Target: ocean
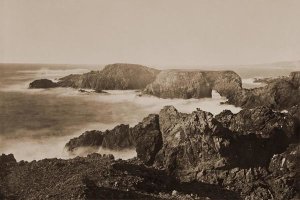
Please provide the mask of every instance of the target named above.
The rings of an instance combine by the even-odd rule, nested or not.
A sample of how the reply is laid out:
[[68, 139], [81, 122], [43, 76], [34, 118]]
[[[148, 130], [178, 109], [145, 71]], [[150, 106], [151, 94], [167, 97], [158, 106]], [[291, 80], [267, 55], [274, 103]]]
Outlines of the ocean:
[[[46, 78], [56, 81], [59, 78], [71, 74], [79, 74], [87, 72], [92, 69], [95, 70], [95, 66], [91, 67], [87, 66], [74, 66], [64, 65], [60, 66], [52, 65], [22, 65], [0, 64], [0, 153], [13, 153], [17, 160], [37, 160], [45, 158], [69, 158], [70, 156], [65, 152], [64, 147], [65, 143], [71, 138], [78, 136], [85, 131], [94, 129], [101, 130], [110, 129], [121, 123], [133, 126], [140, 121], [150, 113], [157, 113], [166, 105], [173, 105], [181, 112], [192, 112], [197, 108], [217, 114], [226, 109], [230, 110], [236, 114], [241, 109], [232, 105], [220, 104], [227, 100], [220, 96], [217, 92], [213, 92], [213, 98], [195, 99], [165, 99], [149, 96], [139, 96], [140, 92], [132, 90], [122, 91], [106, 91], [110, 94], [82, 93], [75, 89], [69, 88], [37, 89], [28, 89], [29, 83], [35, 79]], [[294, 68], [278, 68], [259, 69], [255, 70], [246, 67], [233, 69], [243, 78], [243, 85], [248, 88], [259, 87], [263, 86], [257, 83], [253, 83], [253, 78], [258, 77], [264, 77], [288, 75], [292, 71], [298, 70]], [[134, 151], [122, 152], [107, 152], [107, 150], [100, 150], [101, 153], [113, 153], [116, 157], [125, 159], [134, 156]]]

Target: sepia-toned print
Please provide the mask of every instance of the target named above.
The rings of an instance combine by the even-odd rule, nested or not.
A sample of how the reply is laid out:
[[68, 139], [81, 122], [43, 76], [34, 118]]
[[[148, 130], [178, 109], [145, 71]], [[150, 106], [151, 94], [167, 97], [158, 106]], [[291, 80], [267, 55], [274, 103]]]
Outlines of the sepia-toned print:
[[130, 200], [161, 199], [198, 200], [299, 200], [300, 143], [300, 0], [254, 0], [250, 1], [232, 0], [68, 0], [0, 0], [0, 200], [71, 200], [105, 200], [109, 199]]

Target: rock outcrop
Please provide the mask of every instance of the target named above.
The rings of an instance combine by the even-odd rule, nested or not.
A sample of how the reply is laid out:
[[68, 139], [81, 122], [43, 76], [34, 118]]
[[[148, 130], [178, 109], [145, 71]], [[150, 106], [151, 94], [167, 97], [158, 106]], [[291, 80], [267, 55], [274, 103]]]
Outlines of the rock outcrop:
[[229, 96], [237, 90], [241, 90], [242, 86], [241, 78], [233, 71], [195, 71], [173, 70], [167, 70], [159, 73], [154, 82], [148, 85], [144, 91], [144, 93], [156, 96], [163, 98], [196, 98], [211, 97], [212, 90], [216, 90], [218, 92], [223, 96]]
[[274, 131], [275, 130], [281, 131], [286, 137], [290, 141], [294, 139], [297, 134], [296, 129], [298, 125], [298, 120], [294, 118], [294, 116], [288, 113], [284, 113], [272, 110], [271, 107], [261, 106], [256, 108], [248, 109], [244, 109], [239, 112], [240, 113], [234, 114], [230, 110], [225, 110], [219, 114], [214, 117], [224, 125], [222, 126], [229, 128], [230, 130], [239, 134], [247, 135], [252, 133], [263, 138], [269, 138]]
[[154, 82], [147, 86], [144, 92], [148, 94], [163, 98], [182, 98], [186, 99], [191, 98], [196, 98], [211, 97], [212, 88], [211, 87], [201, 72], [191, 72], [175, 70], [166, 70], [168, 71], [163, 71], [159, 73]]
[[63, 87], [86, 88], [93, 89], [97, 91], [104, 90], [113, 90], [144, 89], [149, 83], [153, 82], [156, 76], [159, 72], [159, 70], [140, 65], [132, 64], [126, 64], [116, 63], [118, 64], [113, 64], [105, 66], [103, 70], [99, 71], [92, 71], [88, 73], [81, 75], [71, 75], [61, 78], [59, 82], [58, 81], [59, 86]]
[[137, 155], [144, 163], [148, 164], [152, 164], [154, 160], [155, 156], [161, 147], [162, 143], [161, 133], [159, 127], [159, 120], [158, 115], [151, 114], [147, 117], [141, 122], [135, 126], [131, 128], [127, 125], [122, 124], [115, 127], [114, 129], [103, 132], [94, 130], [95, 131], [88, 131], [76, 138], [71, 139], [66, 145], [67, 150], [71, 152], [81, 147], [93, 147], [96, 149], [101, 147], [105, 149], [116, 150], [120, 151], [126, 149], [136, 149]]
[[[136, 159], [126, 161], [120, 160], [114, 160], [113, 156], [109, 155], [91, 154], [83, 158], [78, 157], [73, 159], [66, 160], [56, 159], [46, 159], [38, 161], [26, 162], [22, 161], [14, 163], [14, 166], [10, 168], [9, 173], [0, 176], [0, 195], [1, 199], [80, 199], [84, 200], [91, 199], [151, 199], [173, 199], [188, 200], [197, 199], [201, 200], [210, 199], [216, 199], [235, 200], [240, 199], [237, 193], [227, 190], [212, 184], [207, 184], [195, 183], [187, 184], [178, 182], [174, 177], [170, 176], [163, 170], [159, 170], [152, 167], [148, 167]], [[0, 165], [4, 163], [1, 158], [6, 156], [2, 155], [0, 158]]]
[[58, 87], [58, 84], [50, 80], [46, 79], [38, 79], [40, 80], [36, 80], [32, 82], [29, 84], [29, 88], [33, 89], [34, 88], [53, 88]]
[[245, 89], [237, 90], [234, 94], [227, 96], [228, 100], [228, 103], [245, 108], [253, 108], [259, 106], [270, 106], [274, 109], [282, 110], [283, 109], [288, 109], [295, 105], [299, 104], [300, 94], [299, 80], [300, 72], [292, 72], [289, 77], [284, 77], [275, 79], [269, 82], [266, 86], [258, 88], [250, 89]]
[[148, 84], [152, 83], [155, 79], [160, 70], [155, 69], [140, 65], [134, 64], [129, 64], [117, 63], [115, 64], [106, 65], [101, 71], [93, 71], [83, 74], [73, 74], [60, 78], [58, 82], [54, 83], [51, 81], [46, 79], [36, 80], [30, 83], [30, 88], [40, 88], [61, 87], [65, 87], [93, 89], [96, 91], [109, 90], [121, 90], [140, 89], [144, 89]]
[[[169, 175], [177, 178], [180, 182], [212, 184], [237, 192], [246, 199], [256, 198], [267, 199], [288, 197], [290, 198], [296, 196], [295, 175], [290, 180], [294, 184], [280, 185], [281, 189], [288, 192], [280, 195], [272, 190], [277, 187], [272, 183], [279, 177], [267, 170], [273, 161], [274, 155], [285, 153], [289, 145], [298, 145], [299, 128], [299, 121], [288, 113], [282, 113], [274, 111], [268, 107], [258, 107], [254, 109], [246, 109], [237, 114], [233, 114], [229, 111], [225, 111], [215, 117], [210, 113], [198, 110], [190, 114], [180, 113], [172, 106], [165, 106], [158, 115], [151, 115], [143, 120], [140, 124], [132, 128], [125, 125], [121, 125], [112, 130], [105, 133], [99, 132], [95, 135], [85, 134], [69, 142], [67, 146], [70, 150], [96, 142], [96, 146], [104, 146], [109, 149], [122, 149], [126, 146], [135, 147], [137, 152], [137, 157], [146, 164], [165, 171]], [[104, 142], [105, 137], [109, 138]], [[291, 162], [296, 163], [295, 159]]]

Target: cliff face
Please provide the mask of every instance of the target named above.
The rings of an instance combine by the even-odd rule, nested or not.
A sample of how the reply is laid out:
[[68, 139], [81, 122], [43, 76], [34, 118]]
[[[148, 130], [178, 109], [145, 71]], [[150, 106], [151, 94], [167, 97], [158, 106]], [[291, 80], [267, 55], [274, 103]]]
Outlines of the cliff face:
[[59, 86], [65, 87], [86, 88], [94, 89], [98, 91], [101, 90], [112, 90], [117, 89], [121, 90], [130, 89], [144, 89], [149, 83], [153, 82], [156, 76], [159, 72], [159, 70], [154, 69], [146, 67], [141, 65], [129, 64], [123, 64], [113, 64], [105, 66], [103, 70], [99, 71], [94, 71], [81, 75], [71, 75], [61, 78], [59, 82], [58, 81]]
[[223, 96], [227, 96], [237, 90], [241, 89], [242, 84], [241, 79], [235, 72], [229, 71], [192, 71], [170, 70], [160, 72], [154, 82], [148, 85], [144, 91], [147, 95], [148, 94], [164, 98], [196, 98], [211, 97], [211, 91], [215, 90]]
[[211, 97], [211, 87], [201, 72], [190, 72], [171, 70], [163, 71], [159, 73], [154, 82], [148, 85], [144, 91], [145, 93], [163, 98], [186, 98], [184, 99], [192, 98], [196, 98]]

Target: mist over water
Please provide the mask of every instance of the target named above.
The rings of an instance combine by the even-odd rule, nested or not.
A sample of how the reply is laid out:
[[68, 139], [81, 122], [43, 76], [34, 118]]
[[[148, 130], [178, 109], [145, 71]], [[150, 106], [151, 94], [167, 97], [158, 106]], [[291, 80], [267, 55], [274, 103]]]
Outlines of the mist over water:
[[[124, 91], [106, 91], [110, 94], [82, 93], [75, 89], [69, 88], [37, 89], [28, 89], [29, 83], [35, 79], [45, 78], [56, 80], [61, 77], [72, 74], [89, 72], [89, 69], [69, 68], [64, 69], [40, 68], [6, 68], [2, 66], [0, 72], [0, 153], [13, 153], [17, 160], [34, 160], [46, 158], [68, 158], [71, 156], [64, 151], [64, 146], [68, 140], [88, 130], [103, 130], [110, 129], [121, 123], [133, 126], [139, 122], [150, 113], [158, 113], [166, 105], [173, 105], [181, 112], [189, 113], [199, 108], [216, 115], [225, 109], [228, 109], [235, 113], [241, 109], [231, 105], [219, 104], [227, 100], [214, 91], [212, 98], [196, 99], [161, 99], [156, 97], [143, 95], [139, 96], [140, 92], [132, 90]], [[136, 151], [131, 149], [121, 152], [98, 149], [98, 153], [113, 153], [116, 158], [121, 158], [126, 159], [136, 156]], [[76, 155], [85, 156], [90, 150], [88, 149], [80, 149]]]

